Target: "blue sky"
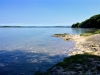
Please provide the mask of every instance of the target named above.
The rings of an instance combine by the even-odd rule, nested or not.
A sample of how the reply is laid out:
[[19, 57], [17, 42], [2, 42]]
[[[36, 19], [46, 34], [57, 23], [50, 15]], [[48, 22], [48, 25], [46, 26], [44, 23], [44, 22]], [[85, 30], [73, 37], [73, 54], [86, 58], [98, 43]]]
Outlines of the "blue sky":
[[0, 25], [29, 25], [33, 26], [36, 25], [40, 26], [43, 25], [41, 26], [63, 25], [72, 25], [74, 23], [83, 21], [88, 18], [96, 14], [100, 14], [100, 0], [0, 0]]

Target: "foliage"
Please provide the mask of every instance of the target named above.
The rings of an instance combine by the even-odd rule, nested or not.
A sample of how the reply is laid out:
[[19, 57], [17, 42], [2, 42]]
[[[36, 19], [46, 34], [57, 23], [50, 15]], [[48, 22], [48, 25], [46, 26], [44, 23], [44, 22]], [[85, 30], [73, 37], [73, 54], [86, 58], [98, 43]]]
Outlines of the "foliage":
[[100, 34], [100, 29], [94, 32], [96, 34]]
[[64, 68], [66, 68], [70, 66], [70, 65], [74, 63], [75, 64], [87, 64], [85, 63], [90, 64], [90, 60], [88, 60], [92, 58], [96, 60], [94, 61], [99, 60], [100, 62], [100, 56], [93, 55], [86, 53], [84, 54], [79, 54], [72, 56], [69, 57], [64, 59], [63, 61], [57, 64], [51, 68], [51, 69], [56, 66], [60, 66]]
[[77, 23], [73, 24], [72, 27], [73, 28], [78, 28], [80, 24], [78, 21]]
[[98, 30], [87, 32], [83, 32], [85, 33], [80, 34], [80, 36], [90, 36], [94, 34], [100, 34], [100, 29]]
[[96, 14], [98, 15], [95, 15], [91, 17], [88, 19], [87, 19], [84, 21], [80, 23], [73, 24], [72, 27], [73, 28], [100, 28], [100, 14]]
[[94, 34], [92, 33], [84, 33], [80, 34], [80, 36], [90, 36]]

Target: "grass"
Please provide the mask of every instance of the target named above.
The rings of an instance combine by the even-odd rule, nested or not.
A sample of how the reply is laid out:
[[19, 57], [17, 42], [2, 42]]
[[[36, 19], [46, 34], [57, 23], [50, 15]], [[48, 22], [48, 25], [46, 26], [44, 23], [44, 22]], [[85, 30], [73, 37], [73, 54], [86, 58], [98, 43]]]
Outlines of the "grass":
[[[37, 72], [38, 73], [34, 75], [51, 75], [49, 74], [51, 70], [55, 67], [59, 66], [65, 69], [68, 69], [65, 71], [69, 70], [76, 71], [77, 70], [78, 72], [77, 66], [79, 63], [79, 67], [82, 66], [81, 70], [82, 69], [83, 69], [85, 73], [88, 69], [90, 69], [94, 68], [95, 65], [91, 62], [94, 61], [100, 61], [100, 56], [93, 55], [90, 53], [91, 54], [86, 53], [84, 54], [79, 54], [68, 57], [67, 57], [61, 62], [60, 62], [52, 67], [45, 73]], [[87, 66], [88, 67], [85, 66], [86, 64]], [[100, 63], [99, 62], [99, 64], [100, 64]]]
[[90, 36], [96, 34], [100, 34], [100, 29], [99, 30], [91, 31], [82, 33], [82, 34], [79, 35], [81, 36]]
[[99, 30], [97, 30], [93, 33], [96, 34], [100, 34], [100, 28]]
[[[88, 54], [88, 53], [85, 53], [85, 54], [77, 54], [78, 55], [70, 56], [70, 57], [66, 58], [61, 62], [53, 66], [52, 68], [49, 69], [52, 70], [54, 67], [59, 66], [63, 68], [68, 72], [68, 71], [75, 71], [75, 72], [79, 71], [79, 68], [76, 67], [82, 67], [80, 69], [82, 71], [83, 75], [84, 75], [84, 73], [86, 73], [88, 69], [89, 70], [90, 69], [92, 73], [92, 68], [95, 68], [94, 70], [97, 70], [97, 67], [99, 67], [100, 68], [99, 66], [97, 66], [98, 65], [93, 63], [93, 61], [96, 61], [99, 62], [100, 61], [100, 56], [93, 55], [91, 53]], [[74, 75], [81, 75], [77, 73], [77, 74]], [[100, 65], [100, 63], [98, 63]], [[95, 66], [96, 65], [96, 66]], [[96, 67], [96, 68], [95, 67]], [[66, 69], [67, 69], [67, 70]], [[99, 71], [99, 70], [98, 70]]]
[[84, 54], [79, 54], [72, 56], [69, 57], [64, 59], [63, 61], [55, 65], [56, 66], [60, 66], [64, 68], [68, 67], [69, 66], [73, 63], [77, 63], [84, 64], [86, 62], [88, 65], [90, 63], [88, 59], [89, 58], [96, 58], [97, 59], [98, 57], [100, 61], [100, 57], [95, 55], [87, 54], [88, 53]]
[[79, 36], [89, 36], [93, 35], [93, 33], [83, 33]]
[[59, 36], [63, 37], [70, 34], [66, 33], [63, 33], [65, 34], [54, 34], [54, 36], [59, 37]]

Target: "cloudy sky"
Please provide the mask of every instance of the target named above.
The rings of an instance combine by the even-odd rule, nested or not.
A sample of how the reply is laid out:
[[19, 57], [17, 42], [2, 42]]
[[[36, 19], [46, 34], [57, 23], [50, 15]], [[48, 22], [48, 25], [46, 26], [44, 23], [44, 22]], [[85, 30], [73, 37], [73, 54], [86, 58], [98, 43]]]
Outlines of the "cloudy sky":
[[20, 25], [24, 26], [23, 25], [39, 26], [43, 25], [41, 26], [46, 26], [63, 25], [67, 25], [69, 26], [74, 23], [83, 21], [88, 18], [96, 14], [100, 14], [100, 0], [0, 0], [0, 25]]

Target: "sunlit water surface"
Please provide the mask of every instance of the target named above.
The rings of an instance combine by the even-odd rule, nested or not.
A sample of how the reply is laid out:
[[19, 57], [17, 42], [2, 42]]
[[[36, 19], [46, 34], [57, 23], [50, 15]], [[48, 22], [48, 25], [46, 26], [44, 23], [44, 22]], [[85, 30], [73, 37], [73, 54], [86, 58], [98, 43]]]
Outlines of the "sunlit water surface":
[[59, 33], [66, 33], [75, 34], [79, 34], [84, 31], [84, 29], [80, 29], [64, 28], [0, 28], [0, 75], [33, 75], [36, 71], [40, 70], [41, 71], [45, 71], [52, 66], [58, 62], [64, 59], [64, 57], [70, 56], [69, 55], [73, 50], [75, 44], [74, 41], [65, 41], [62, 39], [55, 37], [53, 37], [54, 34]]

